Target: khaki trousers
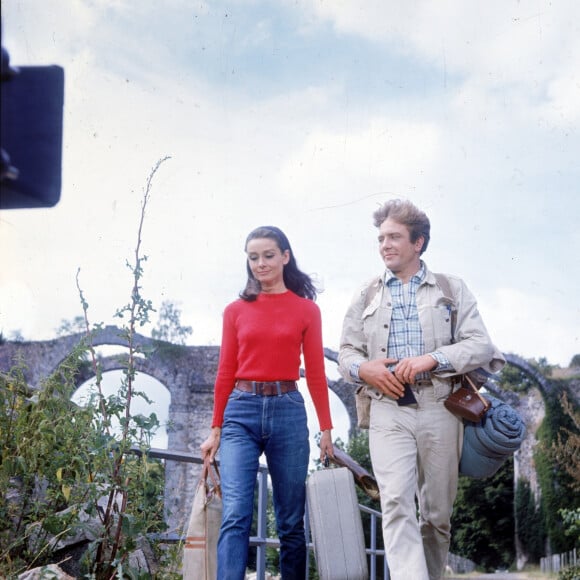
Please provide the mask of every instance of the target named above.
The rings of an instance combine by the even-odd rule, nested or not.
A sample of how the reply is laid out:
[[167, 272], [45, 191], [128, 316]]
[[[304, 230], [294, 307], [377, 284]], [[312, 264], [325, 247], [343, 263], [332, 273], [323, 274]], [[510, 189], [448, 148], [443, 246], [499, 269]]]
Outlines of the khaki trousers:
[[436, 401], [432, 386], [412, 387], [418, 404], [399, 407], [396, 402], [385, 397], [379, 400], [373, 399], [371, 405], [369, 443], [373, 471], [380, 488], [383, 534], [388, 563], [392, 580], [440, 580], [444, 573], [450, 541], [450, 520], [457, 491], [459, 461], [462, 447], [463, 424], [443, 406], [443, 399]]

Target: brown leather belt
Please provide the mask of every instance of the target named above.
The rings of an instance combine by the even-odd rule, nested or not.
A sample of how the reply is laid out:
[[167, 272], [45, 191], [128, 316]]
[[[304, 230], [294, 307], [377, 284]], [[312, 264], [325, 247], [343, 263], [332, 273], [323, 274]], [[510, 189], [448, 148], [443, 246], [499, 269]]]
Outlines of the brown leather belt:
[[245, 392], [249, 392], [256, 395], [269, 396], [274, 396], [284, 394], [298, 389], [295, 381], [277, 381], [261, 382], [245, 380], [237, 380], [234, 387]]

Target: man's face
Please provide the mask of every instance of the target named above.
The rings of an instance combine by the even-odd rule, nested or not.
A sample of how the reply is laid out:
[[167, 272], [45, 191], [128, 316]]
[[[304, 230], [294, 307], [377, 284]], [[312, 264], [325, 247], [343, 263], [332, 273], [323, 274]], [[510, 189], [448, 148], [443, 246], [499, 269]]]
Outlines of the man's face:
[[408, 227], [395, 221], [391, 218], [387, 218], [379, 227], [379, 235], [378, 237], [380, 254], [385, 264], [389, 270], [399, 277], [408, 278], [415, 274], [420, 269], [420, 253], [425, 238], [419, 237], [417, 241], [413, 243], [410, 240], [410, 233]]

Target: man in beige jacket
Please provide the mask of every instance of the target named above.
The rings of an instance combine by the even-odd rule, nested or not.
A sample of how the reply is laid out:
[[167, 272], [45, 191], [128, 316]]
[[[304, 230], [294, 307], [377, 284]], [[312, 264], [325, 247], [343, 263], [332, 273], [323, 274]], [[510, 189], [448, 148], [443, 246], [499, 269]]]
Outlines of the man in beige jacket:
[[[387, 268], [381, 277], [366, 285], [357, 293], [345, 316], [339, 355], [339, 370], [348, 382], [365, 385], [371, 398], [369, 441], [373, 470], [380, 489], [384, 541], [392, 580], [438, 580], [443, 576], [450, 542], [450, 521], [457, 490], [458, 468], [462, 445], [463, 423], [444, 407], [444, 401], [454, 387], [453, 377], [480, 367], [490, 372], [497, 372], [504, 364], [503, 358], [491, 341], [478, 311], [475, 299], [462, 280], [453, 276], [444, 276], [453, 296], [447, 296], [421, 258], [430, 241], [430, 222], [425, 214], [408, 201], [390, 200], [374, 213], [374, 222], [379, 231], [379, 252]], [[456, 324], [452, 342], [451, 315], [455, 310]]]

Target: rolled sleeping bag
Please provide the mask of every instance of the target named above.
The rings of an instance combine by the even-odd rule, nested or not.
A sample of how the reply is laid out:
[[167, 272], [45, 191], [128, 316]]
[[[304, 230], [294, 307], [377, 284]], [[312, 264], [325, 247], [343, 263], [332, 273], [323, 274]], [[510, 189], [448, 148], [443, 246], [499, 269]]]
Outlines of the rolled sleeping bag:
[[506, 459], [520, 448], [526, 433], [525, 425], [519, 413], [509, 405], [493, 397], [485, 395], [491, 403], [491, 407], [478, 423], [465, 422], [463, 448], [459, 468], [460, 474], [479, 479], [490, 477], [497, 472]]

